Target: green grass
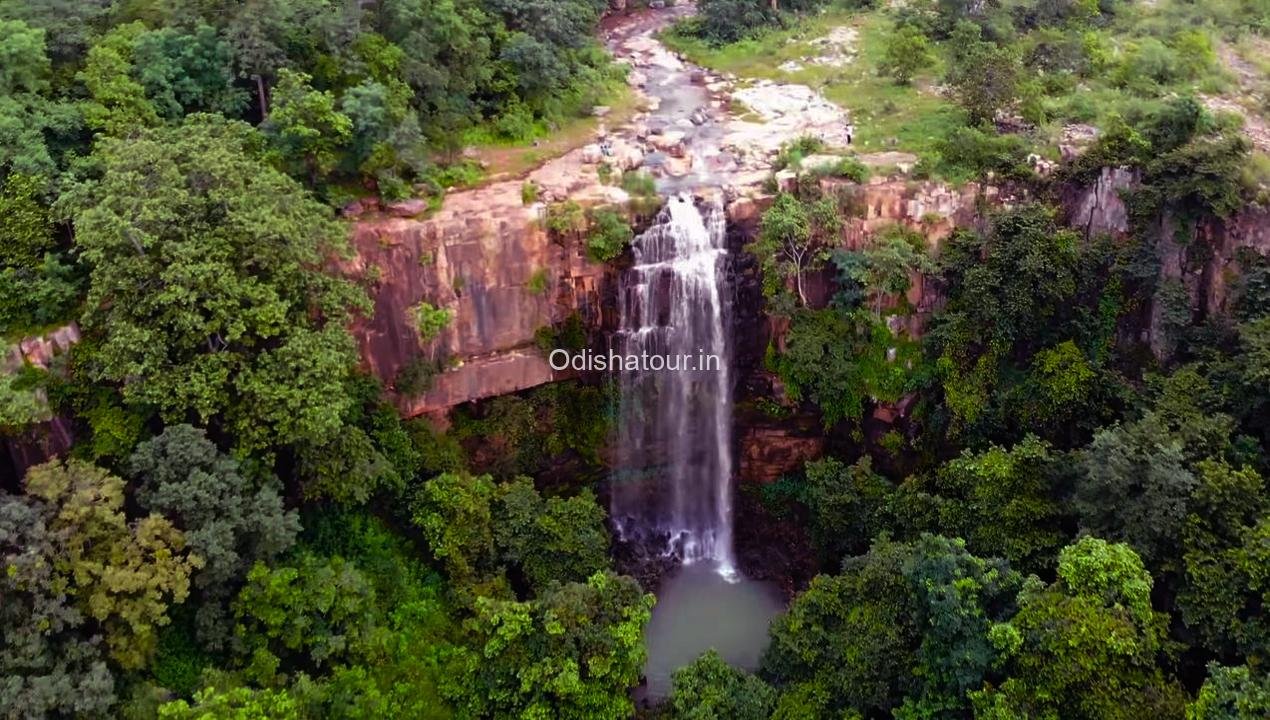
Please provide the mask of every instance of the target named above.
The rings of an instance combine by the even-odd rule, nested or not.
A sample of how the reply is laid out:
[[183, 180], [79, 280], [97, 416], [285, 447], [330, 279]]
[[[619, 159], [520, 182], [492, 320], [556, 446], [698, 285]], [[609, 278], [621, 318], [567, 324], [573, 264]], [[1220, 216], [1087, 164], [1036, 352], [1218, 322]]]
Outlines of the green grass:
[[[771, 31], [755, 38], [716, 48], [673, 27], [662, 35], [663, 42], [699, 65], [737, 76], [739, 82], [758, 79], [809, 85], [850, 111], [857, 132], [856, 144], [859, 151], [901, 150], [931, 159], [941, 138], [965, 121], [961, 111], [937, 92], [948, 48], [935, 44], [936, 65], [919, 74], [909, 86], [899, 86], [878, 71], [893, 24], [887, 10], [851, 11], [838, 9], [799, 19], [786, 28]], [[1174, 0], [1160, 0], [1152, 6], [1123, 4], [1109, 26], [1091, 31], [1105, 55], [1104, 64], [1087, 77], [1047, 75], [1048, 91], [1039, 101], [1047, 116], [1032, 138], [1039, 150], [1051, 146], [1065, 123], [1104, 124], [1111, 114], [1133, 115], [1175, 94], [1239, 95], [1235, 78], [1216, 61], [1191, 76], [1182, 75], [1160, 82], [1145, 80], [1138, 65], [1127, 66], [1135, 45], [1163, 43], [1174, 62], [1183, 63], [1189, 58], [1178, 42], [1183, 32], [1197, 30], [1211, 37], [1215, 48], [1222, 42], [1237, 42], [1241, 54], [1265, 76], [1270, 70], [1270, 62], [1263, 58], [1264, 36], [1250, 40], [1249, 17], [1240, 4], [1221, 0], [1210, 8]], [[856, 28], [855, 59], [842, 68], [803, 63], [801, 59], [824, 52], [811, 43], [840, 25]], [[804, 69], [790, 74], [778, 68], [789, 60], [802, 63]], [[1026, 47], [1032, 36], [1024, 36], [1018, 41]]]
[[[847, 109], [856, 128], [855, 147], [861, 152], [896, 150], [915, 153], [920, 157], [932, 157], [936, 142], [964, 120], [962, 112], [933, 89], [943, 71], [942, 58], [938, 58], [935, 66], [918, 74], [910, 85], [902, 86], [877, 72], [893, 22], [881, 11], [865, 13], [837, 10], [804, 19], [789, 28], [767, 33], [758, 38], [716, 48], [698, 39], [671, 30], [662, 35], [663, 42], [696, 63], [720, 72], [735, 74], [738, 78], [767, 79], [779, 82], [805, 84], [820, 91], [828, 99]], [[792, 74], [777, 69], [781, 64], [823, 54], [823, 50], [811, 42], [840, 26], [853, 26], [857, 31], [854, 60], [841, 67], [803, 63], [803, 69]]]

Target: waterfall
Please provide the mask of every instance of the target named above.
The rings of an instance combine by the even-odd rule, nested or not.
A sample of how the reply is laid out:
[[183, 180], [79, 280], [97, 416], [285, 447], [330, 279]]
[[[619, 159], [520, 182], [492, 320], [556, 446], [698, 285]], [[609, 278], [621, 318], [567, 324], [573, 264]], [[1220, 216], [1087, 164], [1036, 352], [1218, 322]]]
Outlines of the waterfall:
[[686, 193], [671, 197], [652, 226], [634, 241], [635, 265], [624, 275], [620, 297], [620, 328], [614, 340], [621, 354], [665, 358], [666, 370], [624, 368], [621, 374], [621, 399], [618, 432], [618, 472], [613, 476], [611, 512], [617, 532], [624, 541], [645, 543], [661, 554], [677, 556], [685, 564], [708, 560], [726, 577], [734, 576], [732, 524], [732, 408], [724, 211], [718, 200], [697, 203]]

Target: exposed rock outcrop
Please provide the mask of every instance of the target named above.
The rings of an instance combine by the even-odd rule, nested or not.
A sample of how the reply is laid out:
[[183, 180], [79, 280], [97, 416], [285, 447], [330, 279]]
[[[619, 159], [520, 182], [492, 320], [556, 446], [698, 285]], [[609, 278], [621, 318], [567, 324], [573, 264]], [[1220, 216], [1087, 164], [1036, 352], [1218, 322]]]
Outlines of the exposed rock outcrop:
[[[435, 216], [421, 220], [379, 217], [364, 219], [352, 226], [356, 258], [345, 266], [344, 271], [367, 281], [374, 303], [374, 316], [359, 321], [353, 329], [367, 367], [390, 387], [401, 370], [418, 357], [443, 358], [447, 367], [420, 397], [398, 397], [399, 407], [406, 416], [441, 410], [464, 402], [532, 387], [556, 379], [543, 353], [534, 346], [536, 332], [577, 312], [586, 325], [597, 328], [603, 321], [603, 299], [610, 276], [606, 267], [587, 260], [578, 241], [565, 246], [552, 241], [543, 227], [544, 205], [523, 206], [518, 184], [501, 183], [452, 197]], [[423, 342], [412, 318], [412, 309], [422, 302], [451, 312], [449, 324], [431, 341]]]
[[[35, 422], [19, 435], [4, 438], [9, 463], [0, 463], [0, 487], [13, 486], [29, 467], [65, 453], [74, 440], [70, 424], [66, 420], [51, 413], [43, 390], [18, 391], [13, 399], [15, 406], [22, 405], [28, 407]], [[0, 383], [6, 383], [26, 365], [48, 371], [55, 366], [56, 359], [70, 350], [81, 339], [78, 324], [72, 323], [42, 334], [25, 338], [10, 346], [0, 360]]]

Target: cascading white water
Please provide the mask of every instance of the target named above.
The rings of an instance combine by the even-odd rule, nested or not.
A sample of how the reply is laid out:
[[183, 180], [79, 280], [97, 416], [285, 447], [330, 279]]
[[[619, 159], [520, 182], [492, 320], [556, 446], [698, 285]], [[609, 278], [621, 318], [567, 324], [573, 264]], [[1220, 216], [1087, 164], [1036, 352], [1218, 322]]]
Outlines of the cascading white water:
[[718, 201], [704, 201], [701, 209], [690, 195], [680, 194], [670, 198], [653, 225], [634, 242], [635, 263], [623, 280], [620, 301], [621, 326], [616, 341], [621, 354], [665, 357], [666, 370], [626, 370], [621, 373], [622, 396], [619, 423], [619, 469], [612, 486], [612, 517], [622, 539], [650, 544], [665, 555], [676, 555], [686, 564], [710, 560], [726, 578], [735, 575], [732, 530], [732, 411], [724, 212]]

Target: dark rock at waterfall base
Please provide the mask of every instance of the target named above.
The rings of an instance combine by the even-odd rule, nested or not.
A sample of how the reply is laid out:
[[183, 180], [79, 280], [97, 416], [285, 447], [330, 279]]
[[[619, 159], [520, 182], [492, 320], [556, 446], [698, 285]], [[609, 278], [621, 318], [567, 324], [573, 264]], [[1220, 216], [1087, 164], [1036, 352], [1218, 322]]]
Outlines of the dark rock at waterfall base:
[[670, 543], [669, 534], [664, 532], [651, 532], [635, 538], [615, 539], [613, 549], [615, 569], [620, 573], [635, 578], [646, 592], [655, 592], [664, 578], [682, 564], [679, 555], [664, 552]]
[[[794, 518], [778, 518], [765, 508], [757, 492], [752, 487], [739, 489], [735, 503], [735, 548], [739, 570], [749, 579], [774, 583], [787, 600], [806, 587], [820, 569], [805, 527]], [[834, 572], [838, 568], [825, 568]]]

